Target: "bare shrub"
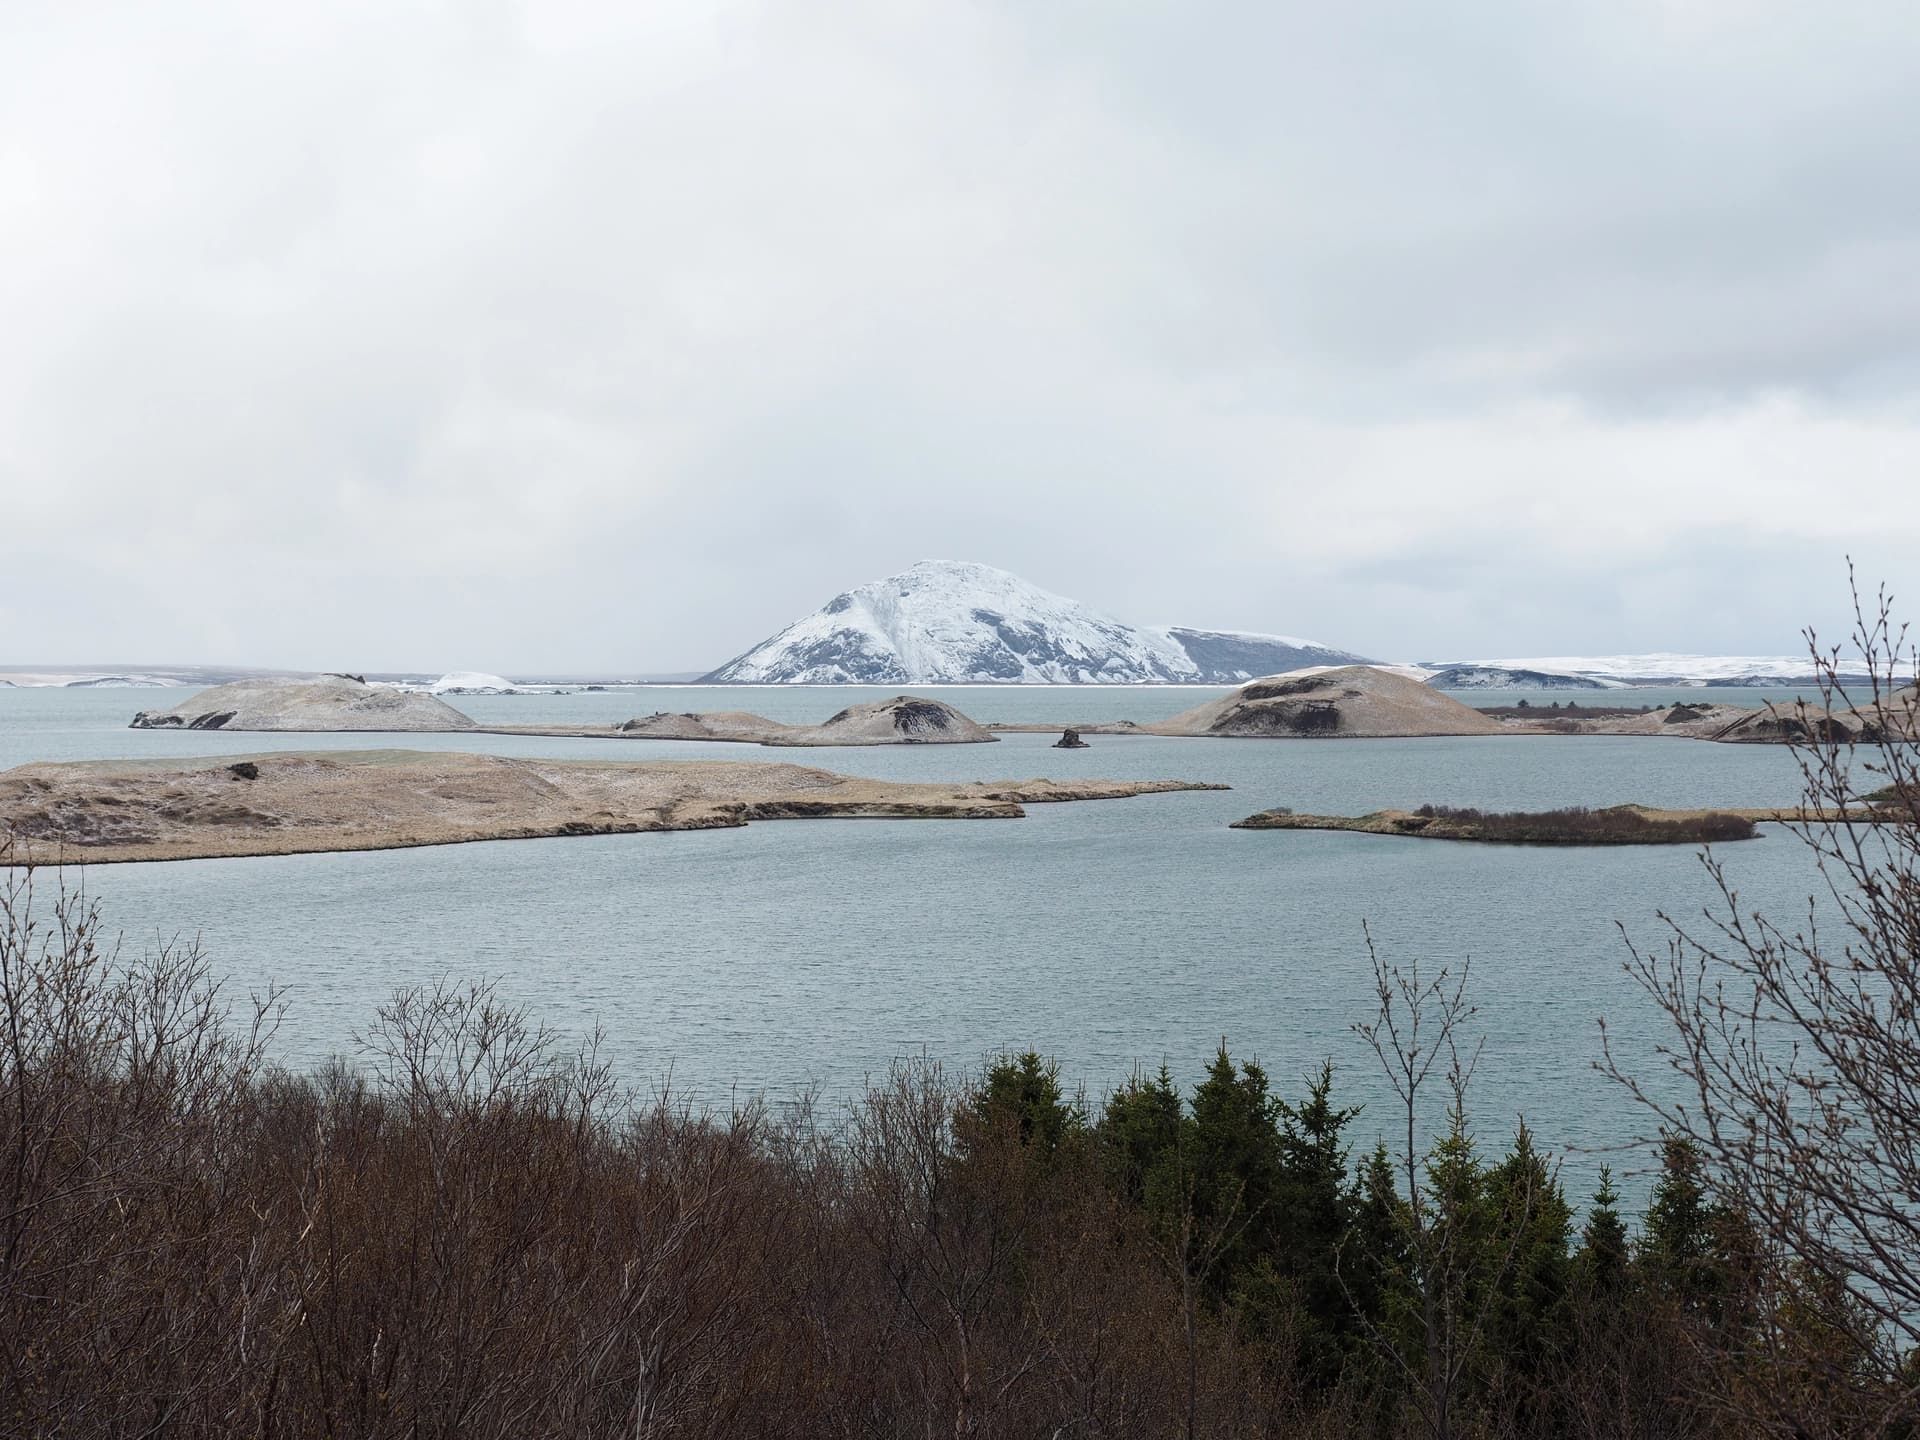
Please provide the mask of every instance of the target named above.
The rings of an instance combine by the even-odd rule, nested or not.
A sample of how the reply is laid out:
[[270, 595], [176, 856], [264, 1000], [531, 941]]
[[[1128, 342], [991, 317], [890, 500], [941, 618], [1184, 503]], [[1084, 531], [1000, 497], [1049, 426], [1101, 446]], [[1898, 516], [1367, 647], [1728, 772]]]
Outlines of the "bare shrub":
[[[1629, 968], [1671, 1023], [1662, 1054], [1678, 1086], [1645, 1084], [1608, 1053], [1607, 1068], [1674, 1135], [1697, 1149], [1716, 1194], [1751, 1227], [1758, 1253], [1751, 1280], [1761, 1321], [1737, 1337], [1738, 1349], [1718, 1355], [1722, 1402], [1751, 1432], [1802, 1436], [1899, 1434], [1920, 1409], [1920, 1372], [1911, 1359], [1920, 1338], [1920, 873], [1920, 826], [1877, 823], [1866, 802], [1913, 814], [1920, 787], [1913, 737], [1920, 735], [1914, 652], [1883, 588], [1870, 609], [1856, 590], [1853, 644], [1868, 678], [1863, 688], [1843, 683], [1839, 646], [1824, 647], [1810, 630], [1806, 640], [1821, 678], [1820, 705], [1793, 707], [1811, 740], [1795, 748], [1804, 794], [1794, 832], [1814, 863], [1820, 895], [1794, 920], [1749, 913], [1718, 860], [1704, 857], [1720, 900], [1701, 924], [1671, 920], [1664, 949], [1633, 949]], [[1819, 712], [1857, 708], [1890, 743], [1865, 745], [1844, 727], [1815, 725]]]

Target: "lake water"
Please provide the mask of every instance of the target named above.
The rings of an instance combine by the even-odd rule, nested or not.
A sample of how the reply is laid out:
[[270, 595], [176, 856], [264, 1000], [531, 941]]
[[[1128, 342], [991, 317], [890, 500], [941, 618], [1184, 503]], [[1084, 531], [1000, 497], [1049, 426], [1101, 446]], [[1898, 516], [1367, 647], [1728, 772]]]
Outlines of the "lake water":
[[[1163, 1059], [1190, 1080], [1220, 1042], [1265, 1064], [1285, 1095], [1324, 1057], [1336, 1061], [1343, 1099], [1368, 1103], [1356, 1139], [1390, 1126], [1383, 1089], [1350, 1026], [1371, 1009], [1363, 920], [1391, 959], [1471, 966], [1487, 1047], [1473, 1094], [1478, 1128], [1494, 1145], [1522, 1114], [1553, 1148], [1616, 1146], [1646, 1127], [1594, 1069], [1601, 1016], [1636, 1055], [1659, 1033], [1651, 1008], [1623, 972], [1623, 937], [1659, 942], [1658, 911], [1697, 917], [1711, 892], [1692, 848], [1547, 849], [1461, 845], [1352, 834], [1232, 831], [1227, 822], [1271, 805], [1342, 814], [1427, 802], [1530, 809], [1572, 804], [1765, 805], [1796, 800], [1800, 776], [1787, 749], [1622, 737], [1263, 741], [1094, 736], [1082, 751], [1052, 750], [1050, 735], [1009, 735], [995, 745], [804, 750], [497, 736], [281, 736], [128, 731], [134, 709], [177, 702], [180, 691], [0, 690], [0, 768], [42, 759], [204, 755], [390, 744], [546, 756], [774, 759], [893, 779], [1168, 777], [1226, 782], [1232, 790], [1031, 808], [1025, 820], [780, 822], [722, 831], [507, 842], [398, 851], [98, 867], [84, 881], [135, 946], [172, 933], [197, 934], [235, 991], [284, 985], [290, 1007], [277, 1047], [296, 1066], [342, 1052], [394, 987], [444, 977], [496, 976], [506, 994], [569, 1033], [600, 1023], [629, 1074], [724, 1101], [730, 1093], [841, 1098], [896, 1057], [923, 1054], [967, 1068], [995, 1050], [1035, 1047], [1095, 1094]], [[752, 709], [782, 720], [816, 720], [873, 691], [672, 688], [454, 701], [478, 719], [503, 723], [610, 723], [655, 710]], [[1217, 690], [925, 689], [986, 722], [1163, 718]], [[1722, 852], [1746, 904], [1787, 919], [1814, 887], [1804, 852], [1777, 826]], [[1690, 697], [1756, 704], [1773, 692], [1690, 690]], [[1591, 1189], [1590, 1155], [1569, 1162], [1576, 1195]], [[1475, 692], [1475, 703], [1512, 703], [1505, 693]]]

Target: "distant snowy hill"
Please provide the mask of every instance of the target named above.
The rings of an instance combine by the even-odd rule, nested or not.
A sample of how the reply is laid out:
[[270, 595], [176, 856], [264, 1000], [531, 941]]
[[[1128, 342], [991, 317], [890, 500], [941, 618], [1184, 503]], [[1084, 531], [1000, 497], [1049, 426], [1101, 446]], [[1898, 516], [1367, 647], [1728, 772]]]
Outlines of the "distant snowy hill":
[[[1815, 668], [1808, 656], [1720, 656], [1660, 652], [1654, 653], [1590, 657], [1553, 657], [1480, 661], [1486, 667], [1548, 671], [1586, 677], [1616, 684], [1661, 684], [1762, 686], [1811, 681]], [[1844, 676], [1853, 674], [1843, 658], [1841, 669]]]
[[1594, 689], [1615, 688], [1623, 684], [1582, 675], [1523, 668], [1511, 668], [1486, 665], [1450, 665], [1439, 668], [1425, 677], [1425, 683], [1434, 688], [1445, 690], [1478, 689]]
[[1177, 628], [1156, 629], [1131, 626], [992, 567], [967, 562], [923, 561], [898, 575], [856, 587], [702, 678], [702, 684], [1229, 683], [1306, 666], [1351, 664], [1362, 657], [1294, 637]]
[[425, 688], [426, 693], [437, 695], [491, 695], [520, 693], [513, 682], [497, 675], [481, 672], [453, 672], [444, 675]]

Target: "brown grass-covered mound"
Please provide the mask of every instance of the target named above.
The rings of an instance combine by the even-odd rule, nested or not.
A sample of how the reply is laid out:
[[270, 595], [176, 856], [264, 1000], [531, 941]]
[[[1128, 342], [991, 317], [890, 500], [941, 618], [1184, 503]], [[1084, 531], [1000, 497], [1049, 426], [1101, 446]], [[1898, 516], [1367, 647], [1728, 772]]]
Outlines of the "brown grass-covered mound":
[[1412, 678], [1375, 667], [1358, 665], [1264, 677], [1164, 721], [1140, 727], [1143, 733], [1240, 738], [1372, 738], [1496, 734], [1502, 729], [1498, 721]]
[[[854, 704], [816, 725], [792, 725], [745, 712], [663, 713], [632, 719], [614, 728], [624, 738], [758, 743], [769, 746], [802, 747], [863, 746], [893, 744], [991, 743], [999, 738], [947, 703], [908, 694]], [[605, 732], [538, 726], [536, 733], [596, 734]]]

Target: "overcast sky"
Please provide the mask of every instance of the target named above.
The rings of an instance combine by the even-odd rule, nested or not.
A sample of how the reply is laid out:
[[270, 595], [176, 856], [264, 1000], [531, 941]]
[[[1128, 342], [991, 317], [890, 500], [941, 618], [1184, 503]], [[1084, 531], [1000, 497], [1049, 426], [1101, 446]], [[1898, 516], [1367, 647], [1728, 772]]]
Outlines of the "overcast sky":
[[915, 3], [485, 3], [11, 0], [0, 8], [0, 662], [194, 661], [361, 668], [660, 671], [712, 666], [845, 588], [930, 556], [986, 561], [1131, 621], [1284, 631], [1395, 659], [1641, 650], [1791, 652], [1799, 625], [1839, 615], [1849, 551], [1867, 578], [1902, 580], [1920, 546], [1920, 22], [1908, 0], [1457, 0], [1453, 3]]

